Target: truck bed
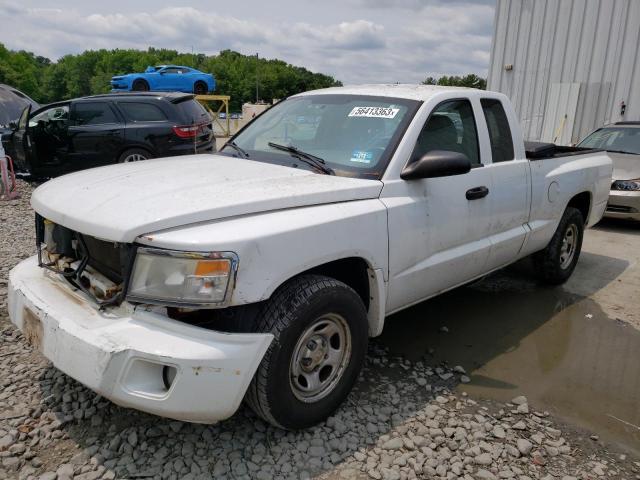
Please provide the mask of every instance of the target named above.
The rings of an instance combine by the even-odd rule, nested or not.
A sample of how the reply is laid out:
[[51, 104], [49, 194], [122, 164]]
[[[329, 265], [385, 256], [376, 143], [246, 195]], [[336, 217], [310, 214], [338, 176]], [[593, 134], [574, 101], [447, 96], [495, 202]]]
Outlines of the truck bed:
[[551, 143], [528, 141], [524, 141], [526, 156], [528, 159], [533, 161], [559, 157], [562, 156], [570, 156], [586, 154], [590, 154], [603, 151], [599, 149], [591, 149], [567, 146], [561, 146]]

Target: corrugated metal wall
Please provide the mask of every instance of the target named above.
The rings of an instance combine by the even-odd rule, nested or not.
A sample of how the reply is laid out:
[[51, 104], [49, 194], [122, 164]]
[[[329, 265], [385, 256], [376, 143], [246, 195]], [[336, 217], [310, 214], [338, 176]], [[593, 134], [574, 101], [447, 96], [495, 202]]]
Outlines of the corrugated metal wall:
[[[576, 142], [601, 125], [622, 120], [640, 120], [640, 0], [497, 0], [491, 58], [488, 79], [488, 89], [502, 92], [509, 96], [513, 102], [520, 119], [526, 139], [564, 142]], [[560, 97], [558, 102], [566, 106], [566, 110], [548, 107], [550, 92], [576, 92], [567, 85], [579, 83], [577, 99]], [[620, 110], [622, 100], [626, 105], [626, 113], [622, 117]]]

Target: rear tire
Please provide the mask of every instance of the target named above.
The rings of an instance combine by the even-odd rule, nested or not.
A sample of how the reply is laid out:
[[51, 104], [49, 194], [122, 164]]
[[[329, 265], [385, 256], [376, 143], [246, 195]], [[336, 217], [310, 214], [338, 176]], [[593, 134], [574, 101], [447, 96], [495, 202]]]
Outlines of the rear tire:
[[572, 207], [567, 207], [551, 240], [545, 249], [538, 252], [533, 255], [534, 268], [540, 281], [552, 285], [558, 285], [567, 281], [573, 272], [580, 255], [584, 231], [584, 220], [580, 211]]
[[154, 157], [150, 153], [145, 150], [137, 148], [127, 149], [120, 155], [118, 159], [118, 163], [128, 163], [140, 161], [149, 159]]
[[141, 79], [138, 79], [133, 82], [132, 89], [134, 91], [149, 91], [150, 89], [149, 85], [146, 81]]
[[256, 331], [273, 334], [274, 338], [256, 372], [246, 393], [245, 400], [255, 413], [271, 424], [286, 429], [300, 429], [314, 425], [328, 417], [344, 400], [351, 390], [364, 363], [368, 341], [368, 326], [366, 310], [362, 300], [354, 290], [345, 284], [332, 278], [318, 275], [304, 275], [291, 280], [277, 290], [262, 310], [257, 320]]
[[208, 89], [207, 84], [201, 81], [199, 81], [194, 84], [194, 88], [193, 90], [194, 94], [199, 95], [205, 95], [208, 93]]

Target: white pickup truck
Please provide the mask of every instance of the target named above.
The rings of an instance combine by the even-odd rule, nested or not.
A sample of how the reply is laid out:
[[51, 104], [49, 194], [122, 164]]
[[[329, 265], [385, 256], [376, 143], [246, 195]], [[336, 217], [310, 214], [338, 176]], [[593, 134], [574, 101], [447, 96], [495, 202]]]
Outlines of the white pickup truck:
[[531, 255], [541, 280], [556, 285], [569, 278], [579, 258], [584, 228], [601, 220], [607, 201], [613, 169], [606, 153], [537, 143], [526, 151], [515, 113], [505, 95], [478, 90], [427, 86], [383, 85], [327, 89], [299, 94], [277, 104], [247, 125], [217, 154], [153, 160], [86, 170], [46, 182], [34, 191], [31, 202], [36, 212], [38, 254], [17, 265], [10, 274], [9, 305], [11, 319], [31, 343], [64, 372], [117, 404], [185, 421], [210, 423], [232, 416], [243, 399], [261, 417], [275, 425], [291, 429], [307, 427], [329, 416], [348, 395], [365, 360], [368, 338], [381, 334], [386, 316]]

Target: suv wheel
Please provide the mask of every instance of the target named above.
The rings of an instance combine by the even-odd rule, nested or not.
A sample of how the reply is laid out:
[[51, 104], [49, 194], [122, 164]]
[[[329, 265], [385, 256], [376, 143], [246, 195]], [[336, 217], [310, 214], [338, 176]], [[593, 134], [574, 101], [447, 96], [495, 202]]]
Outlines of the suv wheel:
[[135, 91], [149, 91], [150, 89], [149, 85], [145, 80], [140, 79], [136, 80], [135, 80], [132, 86], [132, 90]]
[[279, 289], [266, 304], [258, 318], [257, 331], [273, 333], [274, 338], [249, 386], [245, 399], [255, 413], [273, 425], [288, 429], [306, 428], [323, 420], [331, 414], [346, 398], [357, 378], [365, 359], [368, 340], [368, 326], [366, 310], [361, 299], [355, 291], [345, 284], [332, 278], [318, 275], [304, 275], [291, 280]]
[[128, 149], [121, 154], [118, 159], [118, 163], [127, 163], [139, 161], [146, 160], [153, 157], [146, 151], [142, 149]]
[[584, 229], [584, 220], [580, 211], [572, 207], [567, 207], [561, 219], [557, 229], [547, 247], [533, 255], [534, 265], [538, 278], [546, 284], [557, 285], [564, 283], [571, 275], [577, 263], [581, 251]]

